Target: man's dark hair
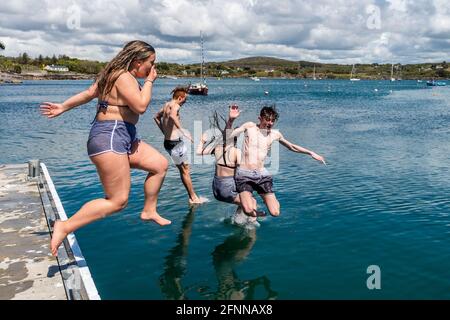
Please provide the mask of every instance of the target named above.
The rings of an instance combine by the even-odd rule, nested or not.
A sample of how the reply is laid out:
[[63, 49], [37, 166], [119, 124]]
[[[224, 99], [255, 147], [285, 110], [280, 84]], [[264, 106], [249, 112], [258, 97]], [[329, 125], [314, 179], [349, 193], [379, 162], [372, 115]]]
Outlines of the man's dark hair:
[[184, 86], [177, 86], [177, 87], [173, 89], [171, 93], [174, 100], [181, 96], [183, 97], [187, 95], [188, 91], [188, 88]]
[[260, 112], [260, 117], [265, 118], [269, 117], [273, 119], [274, 121], [274, 122], [278, 120], [279, 116], [278, 112], [276, 108], [275, 104], [272, 105], [263, 107]]

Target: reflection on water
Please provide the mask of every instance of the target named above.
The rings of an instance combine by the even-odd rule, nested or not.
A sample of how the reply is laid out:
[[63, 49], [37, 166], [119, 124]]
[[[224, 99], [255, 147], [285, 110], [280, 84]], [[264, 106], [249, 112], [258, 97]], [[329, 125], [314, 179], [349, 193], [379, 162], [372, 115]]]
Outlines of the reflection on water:
[[[214, 110], [223, 111], [230, 102], [236, 102], [243, 108], [238, 122], [256, 121], [261, 105], [276, 103], [281, 116], [276, 126], [288, 140], [321, 153], [328, 159], [329, 166], [320, 166], [309, 158], [280, 147], [278, 174], [274, 178], [274, 186], [283, 211], [279, 218], [268, 217], [255, 232], [246, 233], [222, 222], [229, 206], [214, 200], [188, 213], [186, 194], [175, 167], [170, 167], [159, 197], [158, 210], [174, 223], [165, 228], [143, 223], [138, 218], [144, 201], [143, 184], [146, 174], [133, 170], [129, 206], [122, 212], [77, 230], [76, 234], [101, 296], [106, 299], [217, 299], [221, 298], [260, 299], [270, 298], [287, 299], [450, 299], [450, 252], [447, 245], [450, 232], [450, 176], [449, 155], [450, 87], [430, 88], [412, 81], [362, 81], [354, 83], [327, 80], [309, 81], [265, 79], [259, 83], [243, 79], [209, 80], [211, 94], [206, 97], [192, 97], [181, 112], [184, 126], [193, 132], [196, 121], [202, 121], [205, 130]], [[43, 101], [61, 101], [89, 86], [91, 81], [25, 81], [22, 86], [5, 86], [0, 88], [0, 163], [22, 163], [36, 157], [46, 163], [67, 213], [72, 215], [87, 201], [104, 194], [95, 169], [85, 152], [92, 118], [96, 112], [95, 101], [50, 121], [39, 115], [39, 103]], [[139, 136], [167, 157], [159, 129], [153, 122], [153, 115], [167, 100], [172, 89], [187, 79], [156, 81], [150, 108], [137, 125]], [[212, 199], [211, 185], [213, 174], [213, 164], [192, 164], [192, 181], [198, 193]], [[367, 267], [374, 264], [381, 266], [383, 289], [377, 292], [366, 289]]]
[[[166, 299], [177, 300], [188, 299], [187, 292], [193, 289], [200, 293], [202, 297], [209, 299], [226, 300], [277, 299], [277, 292], [271, 289], [270, 280], [265, 276], [261, 276], [248, 280], [241, 280], [235, 270], [236, 266], [241, 262], [245, 260], [250, 253], [257, 239], [256, 233], [256, 229], [250, 229], [236, 228], [232, 234], [226, 238], [224, 242], [216, 246], [212, 254], [213, 265], [217, 280], [217, 291], [215, 292], [210, 290], [210, 285], [206, 286], [184, 287], [182, 281], [182, 277], [186, 274], [187, 266], [187, 258], [189, 242], [192, 232], [192, 226], [194, 219], [195, 208], [191, 208], [183, 221], [181, 229], [177, 237], [176, 244], [173, 248], [169, 250], [169, 254], [165, 259], [164, 273], [160, 277], [160, 285], [161, 291]], [[255, 295], [258, 290], [258, 296]]]
[[[270, 284], [270, 280], [265, 276], [261, 276], [248, 280], [240, 280], [234, 269], [241, 262], [247, 258], [253, 247], [256, 241], [256, 229], [240, 229], [231, 235], [221, 244], [217, 246], [212, 254], [213, 258], [213, 262], [218, 282], [218, 289], [216, 293], [212, 294], [215, 299], [224, 300], [242, 300], [265, 299], [277, 299], [277, 292], [271, 289]], [[265, 297], [255, 297], [255, 292], [260, 285], [266, 295]]]
[[182, 223], [182, 227], [177, 237], [176, 244], [173, 248], [169, 250], [169, 254], [165, 259], [164, 272], [160, 277], [160, 287], [163, 294], [167, 299], [176, 300], [187, 299], [186, 294], [185, 296], [187, 290], [182, 285], [181, 281], [186, 272], [186, 261], [188, 250], [189, 241], [192, 231], [192, 226], [194, 218], [195, 207], [192, 207], [189, 211]]

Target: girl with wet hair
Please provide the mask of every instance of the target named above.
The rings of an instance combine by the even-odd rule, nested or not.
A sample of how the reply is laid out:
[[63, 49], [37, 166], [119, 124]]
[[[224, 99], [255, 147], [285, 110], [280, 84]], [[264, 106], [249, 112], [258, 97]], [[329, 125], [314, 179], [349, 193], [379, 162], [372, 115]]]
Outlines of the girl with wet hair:
[[[53, 255], [57, 255], [57, 249], [68, 234], [73, 232], [81, 227], [119, 211], [126, 207], [130, 190], [130, 169], [135, 168], [148, 172], [144, 185], [145, 201], [141, 215], [141, 219], [154, 221], [160, 225], [168, 225], [170, 221], [160, 216], [157, 211], [157, 202], [158, 194], [165, 177], [168, 166], [167, 160], [155, 149], [138, 138], [135, 126], [140, 117], [147, 109], [151, 101], [153, 84], [157, 77], [155, 62], [156, 56], [155, 49], [146, 42], [137, 40], [127, 43], [122, 49], [106, 66], [98, 75], [94, 83], [86, 90], [73, 96], [62, 103], [44, 102], [41, 106], [41, 113], [48, 118], [54, 118], [78, 106], [85, 104], [94, 99], [98, 98], [97, 111], [90, 132], [87, 144], [88, 155], [95, 166], [104, 190], [105, 198], [95, 199], [84, 204], [79, 211], [65, 221], [55, 221], [51, 243], [51, 251]], [[136, 78], [145, 78], [142, 88]]]
[[[215, 167], [215, 173], [212, 186], [214, 197], [220, 201], [238, 205], [240, 209], [240, 199], [236, 189], [234, 178], [235, 172], [241, 161], [241, 152], [237, 147], [237, 137], [231, 137], [232, 127], [233, 122], [240, 114], [239, 108], [236, 104], [229, 107], [229, 117], [227, 121], [223, 116], [220, 116], [216, 111], [212, 117], [211, 126], [215, 133], [208, 140], [208, 134], [204, 133], [201, 138], [197, 151], [197, 155], [212, 155], [216, 158]], [[264, 215], [264, 213], [256, 210], [257, 205], [254, 199], [254, 209], [252, 213], [253, 218], [259, 215]], [[219, 123], [224, 122], [223, 126]]]

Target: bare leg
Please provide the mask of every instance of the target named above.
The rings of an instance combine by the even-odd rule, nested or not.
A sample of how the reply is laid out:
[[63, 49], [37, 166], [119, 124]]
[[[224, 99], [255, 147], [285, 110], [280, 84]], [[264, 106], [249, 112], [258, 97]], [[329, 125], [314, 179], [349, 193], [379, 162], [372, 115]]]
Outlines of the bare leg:
[[193, 186], [190, 174], [190, 165], [184, 163], [180, 165], [176, 165], [179, 170], [181, 179], [188, 193], [189, 199], [189, 203], [192, 204], [201, 204], [202, 202], [198, 197], [195, 192]]
[[[252, 202], [252, 206], [253, 210], [251, 215], [249, 216], [255, 217], [259, 217], [264, 216], [267, 214], [263, 211], [261, 211], [257, 210], [257, 203], [255, 198], [251, 195]], [[234, 200], [234, 203], [239, 206], [241, 206], [241, 204], [240, 195], [237, 195]], [[245, 210], [244, 211], [245, 213]]]
[[108, 152], [95, 156], [91, 157], [91, 161], [96, 165], [99, 176], [104, 189], [105, 199], [97, 199], [90, 201], [83, 205], [79, 211], [75, 213], [72, 217], [65, 221], [57, 221], [54, 226], [53, 236], [51, 242], [51, 252], [55, 257], [57, 254], [57, 249], [67, 235], [83, 226], [88, 224], [94, 221], [105, 217], [126, 207], [130, 188], [130, 170], [128, 156], [116, 154], [112, 152]]
[[251, 192], [245, 191], [240, 193], [239, 192], [240, 203], [246, 215], [254, 217], [256, 216], [255, 209], [256, 211], [256, 201], [253, 196]]
[[153, 221], [162, 226], [170, 224], [172, 222], [160, 216], [157, 211], [157, 203], [158, 195], [166, 174], [168, 166], [168, 160], [155, 149], [143, 141], [133, 143], [132, 153], [129, 157], [131, 167], [143, 170], [148, 172], [144, 185], [145, 202], [143, 210], [140, 216], [143, 220]]
[[280, 205], [274, 193], [268, 193], [266, 194], [262, 194], [261, 196], [265, 203], [271, 215], [275, 217], [279, 216], [280, 212]]

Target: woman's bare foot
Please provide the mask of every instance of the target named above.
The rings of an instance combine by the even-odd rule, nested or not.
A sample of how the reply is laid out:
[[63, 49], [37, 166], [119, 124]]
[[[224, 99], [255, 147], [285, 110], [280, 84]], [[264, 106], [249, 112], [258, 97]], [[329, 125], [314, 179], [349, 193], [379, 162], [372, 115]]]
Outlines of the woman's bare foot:
[[145, 221], [153, 221], [158, 224], [162, 226], [163, 226], [171, 224], [171, 221], [160, 216], [157, 212], [153, 213], [143, 212], [145, 211], [143, 211], [140, 216], [141, 219]]
[[63, 241], [66, 237], [68, 233], [64, 231], [64, 225], [63, 227], [64, 222], [57, 220], [54, 225], [53, 230], [53, 232], [50, 245], [51, 252], [53, 256], [57, 256], [57, 251], [59, 247]]

